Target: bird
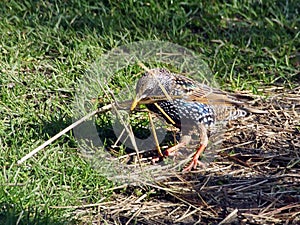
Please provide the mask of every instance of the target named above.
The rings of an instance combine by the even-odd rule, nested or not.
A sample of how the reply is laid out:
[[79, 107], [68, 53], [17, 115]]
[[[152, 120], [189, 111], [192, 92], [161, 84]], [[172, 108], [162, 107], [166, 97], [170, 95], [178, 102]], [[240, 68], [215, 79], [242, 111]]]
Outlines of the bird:
[[191, 131], [197, 130], [199, 134], [200, 144], [195, 153], [189, 165], [182, 170], [187, 172], [197, 168], [197, 165], [204, 166], [199, 160], [208, 144], [208, 131], [219, 124], [224, 124], [231, 120], [235, 120], [241, 117], [245, 117], [249, 113], [267, 113], [264, 111], [248, 107], [245, 101], [241, 101], [238, 94], [230, 94], [217, 88], [213, 88], [181, 74], [171, 72], [164, 68], [153, 68], [145, 72], [137, 82], [135, 93], [135, 97], [129, 110], [133, 111], [138, 105], [143, 104], [152, 112], [162, 117], [170, 124], [181, 130], [181, 138], [178, 144], [165, 150], [164, 156], [174, 155], [179, 149], [187, 145], [191, 139]]

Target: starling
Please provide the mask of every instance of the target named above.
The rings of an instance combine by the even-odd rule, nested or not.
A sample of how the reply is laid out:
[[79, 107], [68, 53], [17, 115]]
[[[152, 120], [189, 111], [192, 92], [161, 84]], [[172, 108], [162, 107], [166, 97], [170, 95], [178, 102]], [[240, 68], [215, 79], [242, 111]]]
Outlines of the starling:
[[203, 164], [198, 161], [208, 143], [208, 130], [219, 124], [224, 124], [230, 120], [234, 120], [240, 117], [244, 117], [248, 112], [261, 113], [265, 113], [265, 111], [258, 110], [246, 107], [244, 102], [240, 101], [236, 95], [227, 93], [218, 89], [212, 88], [185, 76], [173, 73], [163, 68], [156, 68], [148, 71], [138, 80], [136, 88], [136, 96], [131, 106], [132, 111], [139, 104], [145, 104], [149, 110], [162, 117], [169, 123], [180, 129], [182, 136], [179, 143], [165, 151], [166, 156], [171, 155], [180, 148], [188, 144], [191, 139], [191, 131], [196, 129], [199, 133], [200, 141], [200, 145], [197, 149], [190, 164], [183, 171], [189, 171], [196, 168], [198, 164]]

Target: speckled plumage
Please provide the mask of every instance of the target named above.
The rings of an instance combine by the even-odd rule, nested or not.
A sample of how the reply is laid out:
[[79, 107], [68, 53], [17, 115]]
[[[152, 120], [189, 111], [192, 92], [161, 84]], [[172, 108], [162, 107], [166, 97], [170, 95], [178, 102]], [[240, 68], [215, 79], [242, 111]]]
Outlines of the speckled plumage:
[[[230, 100], [227, 94], [219, 90], [208, 87], [182, 75], [171, 73], [165, 69], [152, 69], [142, 77], [140, 79], [137, 84], [136, 92], [138, 98], [142, 99], [151, 97], [155, 100], [159, 96], [163, 96], [165, 95], [162, 89], [159, 85], [159, 81], [167, 93], [172, 99], [172, 101], [157, 101], [157, 103], [176, 123], [176, 127], [181, 128], [182, 119], [189, 124], [194, 123], [202, 123], [208, 126], [210, 126], [216, 123], [235, 119], [242, 116], [246, 115], [246, 111], [237, 107], [243, 103], [237, 101], [232, 95]], [[147, 104], [147, 107], [152, 111], [164, 117], [154, 104]], [[220, 95], [224, 98], [216, 98], [216, 95]], [[196, 96], [200, 101], [192, 98]], [[173, 98], [174, 96], [178, 96], [178, 98]], [[201, 97], [202, 99], [204, 103], [201, 102]], [[169, 122], [168, 119], [164, 118]]]
[[206, 129], [220, 123], [225, 123], [230, 120], [233, 120], [246, 115], [248, 111], [254, 111], [244, 107], [244, 103], [238, 100], [234, 95], [230, 95], [220, 90], [216, 89], [210, 87], [195, 81], [189, 78], [178, 74], [172, 73], [165, 69], [155, 68], [145, 73], [138, 81], [136, 89], [136, 98], [132, 106], [132, 110], [138, 102], [148, 99], [146, 106], [149, 110], [163, 117], [169, 123], [175, 122], [173, 125], [181, 129], [183, 135], [187, 135], [192, 128], [197, 127], [199, 131], [201, 146], [197, 151], [190, 166], [186, 169], [196, 168], [198, 159], [207, 144], [207, 133]]

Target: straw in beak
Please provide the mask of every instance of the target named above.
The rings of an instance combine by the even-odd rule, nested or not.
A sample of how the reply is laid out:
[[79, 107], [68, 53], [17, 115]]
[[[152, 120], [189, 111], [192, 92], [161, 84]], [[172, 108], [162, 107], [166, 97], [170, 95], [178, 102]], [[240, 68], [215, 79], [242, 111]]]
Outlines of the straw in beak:
[[139, 99], [136, 97], [135, 97], [131, 105], [130, 110], [131, 111], [133, 111], [139, 103]]

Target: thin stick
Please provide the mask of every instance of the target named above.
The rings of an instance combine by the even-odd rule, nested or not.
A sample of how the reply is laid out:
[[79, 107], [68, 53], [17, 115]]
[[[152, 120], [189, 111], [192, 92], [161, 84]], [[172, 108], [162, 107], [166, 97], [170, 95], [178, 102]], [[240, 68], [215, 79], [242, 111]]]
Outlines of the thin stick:
[[171, 118], [170, 117], [157, 103], [154, 103], [154, 104], [161, 112], [173, 125], [175, 124], [174, 120]]
[[18, 165], [22, 164], [25, 161], [30, 158], [38, 152], [66, 133], [86, 120], [98, 113], [107, 111], [111, 109], [112, 108], [112, 104], [109, 104], [99, 109], [95, 110], [83, 117], [66, 128], [48, 140], [29, 153], [19, 160], [17, 162]]
[[151, 127], [153, 134], [157, 149], [160, 156], [163, 157], [163, 155], [161, 149], [159, 145], [159, 143], [156, 132], [154, 124], [152, 118], [150, 111], [148, 111], [148, 115], [151, 126]]
[[232, 222], [238, 215], [237, 216], [238, 210], [239, 209], [234, 209], [228, 216], [221, 221], [218, 225], [226, 224]]

